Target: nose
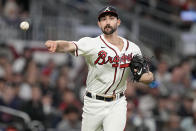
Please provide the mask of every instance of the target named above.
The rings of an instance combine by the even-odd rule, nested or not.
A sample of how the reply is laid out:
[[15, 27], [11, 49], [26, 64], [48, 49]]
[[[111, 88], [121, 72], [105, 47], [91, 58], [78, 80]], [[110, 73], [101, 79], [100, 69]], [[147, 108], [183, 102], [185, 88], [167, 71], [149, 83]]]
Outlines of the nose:
[[110, 19], [106, 19], [106, 24], [110, 24]]

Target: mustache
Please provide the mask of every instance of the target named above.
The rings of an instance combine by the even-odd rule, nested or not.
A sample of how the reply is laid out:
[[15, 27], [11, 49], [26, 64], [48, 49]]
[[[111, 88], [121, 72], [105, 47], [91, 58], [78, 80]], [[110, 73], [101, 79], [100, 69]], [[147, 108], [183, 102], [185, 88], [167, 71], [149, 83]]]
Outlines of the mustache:
[[112, 28], [111, 29], [113, 28], [109, 25], [106, 25], [104, 28], [104, 29], [108, 28]]

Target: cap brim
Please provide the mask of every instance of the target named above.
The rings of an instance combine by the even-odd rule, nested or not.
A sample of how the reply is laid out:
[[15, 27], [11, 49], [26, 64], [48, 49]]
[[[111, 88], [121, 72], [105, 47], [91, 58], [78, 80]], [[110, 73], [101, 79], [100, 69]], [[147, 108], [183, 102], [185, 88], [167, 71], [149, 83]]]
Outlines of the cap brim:
[[118, 19], [118, 14], [116, 12], [112, 11], [107, 11], [100, 13], [98, 16], [98, 20], [101, 20], [99, 19], [107, 14], [111, 14], [117, 17]]

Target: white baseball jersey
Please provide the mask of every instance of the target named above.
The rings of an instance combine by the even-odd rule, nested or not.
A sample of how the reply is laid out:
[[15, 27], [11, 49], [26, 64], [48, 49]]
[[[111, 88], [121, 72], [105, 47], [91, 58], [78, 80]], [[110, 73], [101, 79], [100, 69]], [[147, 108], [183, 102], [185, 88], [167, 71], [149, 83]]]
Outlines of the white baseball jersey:
[[124, 92], [126, 88], [126, 84], [127, 76], [129, 75], [130, 71], [128, 67], [133, 55], [138, 54], [142, 55], [141, 54], [141, 52], [138, 46], [132, 42], [129, 41], [121, 37], [124, 43], [123, 49], [120, 52], [119, 48], [110, 43], [105, 39], [103, 34], [95, 38], [85, 37], [76, 42], [74, 41], [75, 46], [76, 44], [76, 48], [75, 55], [77, 56], [81, 55], [85, 57], [86, 62], [88, 66], [88, 74], [86, 83], [87, 85], [87, 91], [101, 95], [110, 95], [122, 92]]

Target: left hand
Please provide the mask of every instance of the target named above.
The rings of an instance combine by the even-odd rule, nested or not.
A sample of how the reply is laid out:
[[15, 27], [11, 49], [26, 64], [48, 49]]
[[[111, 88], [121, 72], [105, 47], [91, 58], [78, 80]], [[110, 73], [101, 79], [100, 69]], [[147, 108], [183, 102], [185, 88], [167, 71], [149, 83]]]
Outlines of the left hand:
[[133, 79], [138, 82], [144, 73], [150, 72], [149, 71], [149, 67], [147, 59], [140, 55], [134, 55], [132, 59], [131, 58], [130, 68], [134, 78]]
[[154, 79], [153, 73], [149, 71], [145, 73], [144, 73], [139, 80], [139, 82], [141, 82], [147, 84], [151, 83]]

